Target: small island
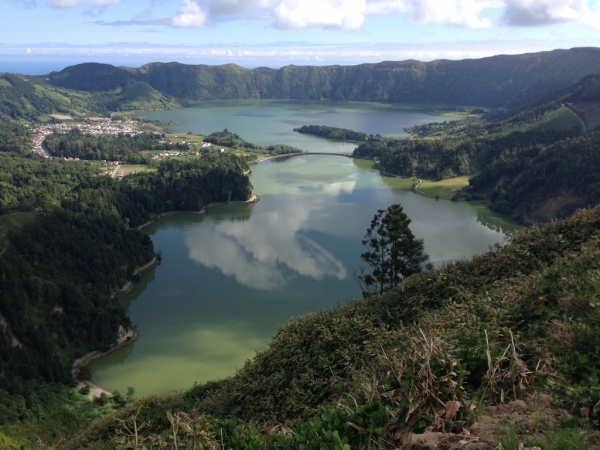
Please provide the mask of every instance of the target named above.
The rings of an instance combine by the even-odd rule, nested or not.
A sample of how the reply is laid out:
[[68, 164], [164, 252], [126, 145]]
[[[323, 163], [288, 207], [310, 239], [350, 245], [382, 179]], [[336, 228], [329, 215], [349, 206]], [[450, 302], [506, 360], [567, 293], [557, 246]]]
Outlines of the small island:
[[375, 135], [354, 131], [349, 129], [334, 127], [315, 125], [307, 125], [294, 129], [293, 131], [306, 134], [311, 134], [333, 140], [346, 140], [363, 142], [370, 141], [378, 141], [382, 138], [379, 134]]

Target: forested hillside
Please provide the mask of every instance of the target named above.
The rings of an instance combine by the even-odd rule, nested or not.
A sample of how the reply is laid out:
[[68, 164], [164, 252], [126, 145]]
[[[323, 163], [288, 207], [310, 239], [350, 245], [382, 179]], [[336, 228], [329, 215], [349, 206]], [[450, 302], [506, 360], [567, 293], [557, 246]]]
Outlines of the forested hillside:
[[50, 113], [61, 110], [60, 104], [48, 97], [39, 94], [36, 90], [34, 85], [28, 81], [22, 79], [20, 76], [11, 74], [4, 74], [0, 76], [0, 115], [4, 115], [14, 119], [36, 119], [39, 114]]
[[133, 276], [135, 268], [148, 262], [154, 255], [152, 242], [148, 236], [135, 228], [159, 214], [175, 210], [199, 210], [209, 203], [233, 200], [246, 200], [251, 194], [246, 162], [233, 155], [210, 155], [194, 161], [166, 161], [159, 164], [157, 172], [134, 174], [122, 180], [98, 176], [97, 169], [85, 162], [43, 159], [28, 149], [29, 130], [15, 123], [6, 123], [0, 131], [0, 279], [0, 408], [0, 425], [31, 418], [31, 410], [40, 410], [41, 397], [37, 394], [48, 383], [70, 384], [72, 359], [89, 351], [106, 349], [115, 341], [119, 327], [131, 325], [115, 291]]
[[538, 127], [551, 128], [559, 128], [561, 124], [555, 120], [562, 110], [563, 115], [572, 116], [575, 125], [578, 118], [573, 116], [577, 115], [581, 121], [581, 127], [590, 132], [600, 126], [600, 75], [590, 75], [566, 89], [538, 101], [513, 110], [492, 113], [488, 115], [486, 124], [484, 126], [485, 131], [490, 134], [533, 125]]
[[366, 158], [377, 158], [383, 171], [407, 177], [418, 177], [438, 180], [465, 175], [472, 175], [480, 172], [496, 161], [515, 157], [516, 153], [519, 159], [561, 140], [569, 139], [581, 135], [581, 130], [576, 128], [568, 130], [533, 130], [502, 135], [459, 139], [398, 139], [390, 138], [359, 145], [354, 151], [355, 156]]
[[558, 217], [567, 217], [579, 208], [584, 208], [599, 204], [600, 198], [600, 133], [595, 133], [574, 139], [561, 140], [546, 147], [532, 146], [506, 158], [496, 160], [471, 180], [469, 192], [482, 198], [489, 198], [493, 209], [499, 212], [511, 215], [525, 223], [538, 222], [545, 222]]
[[114, 67], [106, 64], [88, 63], [70, 67], [47, 76], [51, 85], [72, 89], [97, 92], [123, 88], [143, 82], [159, 93], [189, 103], [198, 101], [255, 98], [276, 99], [323, 99], [464, 105], [517, 107], [546, 97], [579, 81], [587, 75], [600, 73], [600, 48], [578, 48], [510, 56], [497, 56], [476, 60], [419, 62], [413, 60], [351, 66], [287, 66], [277, 70], [265, 68], [247, 69], [231, 64], [217, 66], [152, 63], [136, 69]]
[[524, 224], [541, 223], [560, 217], [567, 217], [579, 208], [591, 207], [600, 203], [600, 194], [597, 187], [600, 183], [600, 148], [597, 129], [600, 125], [600, 84], [598, 76], [589, 76], [572, 86], [537, 102], [512, 110], [498, 110], [485, 114], [481, 117], [441, 124], [429, 124], [410, 128], [412, 138], [381, 138], [360, 144], [354, 151], [355, 156], [376, 160], [379, 168], [386, 173], [418, 179], [441, 180], [455, 177], [472, 176], [467, 188], [455, 191], [454, 200], [484, 200], [496, 211], [511, 216]]

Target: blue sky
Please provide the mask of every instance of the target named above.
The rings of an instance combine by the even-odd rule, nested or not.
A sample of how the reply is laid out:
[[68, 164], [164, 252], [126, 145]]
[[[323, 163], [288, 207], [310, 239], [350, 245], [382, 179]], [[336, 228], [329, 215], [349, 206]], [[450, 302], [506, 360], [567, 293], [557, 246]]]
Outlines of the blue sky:
[[600, 0], [251, 0], [0, 0], [0, 71], [9, 70], [15, 62], [23, 66], [45, 64], [55, 70], [74, 63], [88, 61], [108, 62], [117, 65], [138, 66], [151, 61], [178, 61], [191, 64], [214, 64], [235, 63], [245, 67], [297, 65], [348, 64], [410, 59], [420, 60], [477, 58], [499, 54], [511, 54], [586, 46], [597, 46], [600, 42]]

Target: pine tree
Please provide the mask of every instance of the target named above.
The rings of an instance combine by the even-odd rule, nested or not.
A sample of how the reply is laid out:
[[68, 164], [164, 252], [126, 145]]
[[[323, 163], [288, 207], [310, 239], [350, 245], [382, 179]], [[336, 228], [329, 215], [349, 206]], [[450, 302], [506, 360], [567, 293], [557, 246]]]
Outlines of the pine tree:
[[422, 239], [416, 239], [409, 227], [411, 221], [404, 212], [402, 206], [394, 203], [385, 210], [381, 209], [377, 211], [366, 233], [362, 243], [368, 250], [361, 254], [361, 258], [369, 265], [371, 272], [367, 274], [367, 268], [361, 266], [361, 273], [356, 278], [363, 291], [363, 295], [381, 294], [403, 278], [433, 267], [429, 262], [429, 257], [424, 251], [424, 244]]

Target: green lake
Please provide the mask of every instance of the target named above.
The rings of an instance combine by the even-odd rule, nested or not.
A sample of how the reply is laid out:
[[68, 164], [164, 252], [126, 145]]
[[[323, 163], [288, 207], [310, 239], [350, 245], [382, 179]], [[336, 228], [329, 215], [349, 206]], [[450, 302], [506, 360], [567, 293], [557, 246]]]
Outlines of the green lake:
[[[185, 389], [193, 384], [231, 375], [258, 351], [263, 350], [279, 326], [300, 315], [346, 303], [350, 298], [360, 298], [360, 290], [352, 277], [360, 266], [361, 240], [376, 210], [400, 202], [411, 219], [413, 232], [425, 241], [425, 248], [435, 265], [481, 253], [517, 227], [479, 206], [430, 199], [398, 188], [398, 179], [383, 177], [371, 167], [372, 163], [338, 156], [302, 156], [262, 162], [252, 166], [251, 180], [261, 200], [255, 204], [235, 204], [212, 207], [207, 214], [180, 214], [165, 217], [145, 229], [162, 255], [162, 263], [144, 274], [126, 299], [130, 317], [139, 330], [139, 339], [121, 350], [94, 361], [91, 366], [94, 382], [107, 389], [125, 391], [131, 385], [139, 395]], [[185, 109], [152, 114], [153, 118], [169, 121], [171, 115], [192, 111], [182, 128], [200, 133], [196, 109]], [[261, 142], [243, 133], [244, 119], [235, 126], [228, 124], [229, 115], [224, 114], [219, 130], [226, 127], [254, 143], [291, 143], [286, 140]], [[332, 143], [314, 138], [315, 152]], [[388, 107], [383, 115], [401, 116], [407, 113]], [[324, 124], [318, 119], [305, 121], [291, 115], [285, 120]], [[248, 115], [255, 109], [255, 102], [248, 102]], [[344, 113], [349, 114], [358, 107], [353, 103]], [[239, 101], [235, 113], [244, 109]]]
[[325, 140], [311, 135], [294, 132], [293, 129], [305, 125], [321, 125], [344, 128], [371, 134], [377, 134], [393, 136], [406, 136], [405, 128], [429, 123], [447, 121], [449, 117], [429, 115], [422, 107], [369, 102], [351, 102], [284, 100], [233, 100], [231, 101], [207, 102], [195, 107], [139, 114], [143, 117], [163, 121], [181, 122], [170, 128], [181, 133], [191, 132], [206, 135], [225, 128], [239, 135], [247, 141], [261, 146], [280, 143], [297, 147], [307, 151], [349, 153], [355, 148], [354, 144]]

